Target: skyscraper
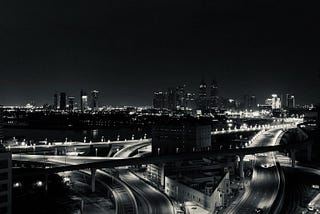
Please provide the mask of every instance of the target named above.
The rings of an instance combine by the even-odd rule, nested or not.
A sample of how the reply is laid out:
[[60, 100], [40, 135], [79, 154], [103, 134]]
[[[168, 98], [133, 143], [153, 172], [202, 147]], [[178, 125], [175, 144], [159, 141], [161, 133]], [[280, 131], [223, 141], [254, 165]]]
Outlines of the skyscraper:
[[210, 104], [210, 108], [217, 108], [219, 105], [218, 88], [217, 82], [214, 80], [212, 80], [210, 87], [210, 95], [209, 100]]
[[66, 93], [65, 92], [61, 92], [60, 95], [60, 110], [65, 110], [66, 108]]
[[244, 95], [243, 104], [243, 108], [249, 110], [253, 110], [257, 108], [257, 100], [255, 95]]
[[99, 91], [95, 90], [94, 90], [92, 91], [91, 92], [91, 106], [92, 110], [97, 110], [98, 106], [98, 97]]
[[166, 93], [159, 91], [161, 92], [154, 92], [153, 101], [153, 107], [157, 109], [161, 109], [166, 108]]
[[88, 96], [84, 93], [81, 98], [81, 110], [82, 112], [88, 109]]
[[84, 94], [83, 88], [82, 90], [81, 88], [80, 95], [80, 108], [82, 112], [83, 110], [83, 106], [82, 97]]
[[58, 109], [58, 95], [56, 92], [54, 95], [54, 109]]
[[293, 95], [289, 95], [287, 98], [287, 107], [290, 108], [295, 108], [296, 103], [295, 102], [295, 96]]
[[176, 89], [172, 87], [168, 88], [167, 96], [167, 100], [168, 104], [167, 103], [168, 109], [175, 110], [177, 106], [176, 97], [177, 99]]
[[180, 108], [185, 108], [186, 106], [185, 100], [186, 98], [185, 85], [181, 86], [178, 86], [176, 89], [176, 106]]
[[68, 108], [71, 112], [74, 108], [74, 103], [75, 97], [71, 96], [69, 96], [68, 99]]
[[271, 106], [272, 109], [280, 109], [281, 107], [281, 101], [280, 96], [279, 98], [277, 94], [272, 94], [272, 97], [267, 99], [266, 98], [265, 104]]
[[0, 108], [0, 143], [2, 141], [4, 137], [3, 124], [3, 109], [1, 105]]
[[204, 80], [203, 78], [200, 83], [199, 89], [198, 100], [198, 109], [202, 110], [203, 111], [207, 110], [208, 106], [207, 89], [207, 85]]

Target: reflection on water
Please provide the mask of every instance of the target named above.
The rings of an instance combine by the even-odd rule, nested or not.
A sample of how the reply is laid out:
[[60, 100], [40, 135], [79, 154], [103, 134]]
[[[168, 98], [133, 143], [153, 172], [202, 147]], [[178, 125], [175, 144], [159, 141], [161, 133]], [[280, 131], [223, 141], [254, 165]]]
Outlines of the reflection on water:
[[67, 137], [68, 141], [83, 141], [85, 138], [87, 142], [92, 141], [101, 141], [101, 139], [108, 140], [115, 140], [118, 138], [121, 140], [127, 139], [131, 139], [133, 134], [136, 139], [144, 137], [145, 132], [136, 130], [126, 129], [106, 129], [84, 130], [57, 130], [35, 129], [5, 129], [5, 134], [6, 138], [11, 139], [14, 137], [18, 139], [19, 141], [24, 139], [31, 140], [42, 140], [46, 139], [49, 141], [64, 141]]

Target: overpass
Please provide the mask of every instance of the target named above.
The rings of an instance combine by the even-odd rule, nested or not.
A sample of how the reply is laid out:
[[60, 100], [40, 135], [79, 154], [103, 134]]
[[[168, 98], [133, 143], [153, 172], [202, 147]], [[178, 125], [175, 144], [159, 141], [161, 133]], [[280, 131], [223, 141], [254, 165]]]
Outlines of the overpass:
[[241, 132], [246, 132], [259, 131], [267, 129], [282, 128], [290, 127], [293, 125], [297, 125], [298, 122], [300, 122], [300, 120], [294, 120], [292, 121], [290, 120], [286, 122], [288, 123], [282, 124], [277, 124], [269, 125], [271, 124], [259, 125], [251, 126], [247, 127], [243, 127], [239, 128], [235, 127], [232, 129], [230, 128], [226, 129], [222, 128], [221, 130], [216, 129], [210, 133], [213, 135], [226, 134], [238, 133]]
[[91, 146], [95, 148], [117, 145], [123, 146], [139, 144], [140, 143], [151, 143], [152, 140], [150, 138], [149, 139], [127, 140], [121, 141], [117, 141], [95, 142], [67, 142], [69, 141], [63, 142], [57, 142], [47, 143], [43, 145], [17, 145], [7, 146], [6, 149], [14, 153], [39, 152], [54, 151], [60, 149], [66, 150], [64, 149], [72, 150], [75, 148], [88, 148]]
[[[33, 172], [24, 172], [20, 174], [20, 176], [25, 175], [41, 174], [56, 173], [65, 171], [69, 171], [86, 169], [109, 168], [134, 165], [153, 164], [189, 160], [193, 160], [212, 157], [234, 155], [243, 156], [252, 154], [263, 153], [274, 151], [281, 151], [293, 149], [305, 149], [308, 145], [308, 143], [297, 143], [295, 144], [254, 147], [234, 149], [226, 149], [206, 151], [189, 153], [179, 153], [171, 155], [152, 156], [142, 157], [118, 158], [99, 158], [95, 159], [91, 157], [82, 157], [78, 156], [72, 157], [73, 165], [69, 165], [53, 167], [52, 168], [40, 169]], [[46, 155], [32, 155], [33, 159], [28, 159], [31, 161], [38, 159], [39, 160], [44, 160], [46, 157]], [[65, 156], [48, 156], [48, 158], [56, 159], [61, 161], [65, 160]], [[25, 158], [31, 156], [29, 155], [22, 156], [18, 155], [14, 155], [12, 160], [19, 161], [20, 156]]]

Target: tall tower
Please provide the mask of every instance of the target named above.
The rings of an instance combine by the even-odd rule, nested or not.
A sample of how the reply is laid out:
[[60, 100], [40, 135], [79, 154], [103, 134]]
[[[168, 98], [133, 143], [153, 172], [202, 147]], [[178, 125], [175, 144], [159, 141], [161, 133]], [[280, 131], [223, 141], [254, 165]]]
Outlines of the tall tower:
[[66, 93], [65, 92], [61, 92], [60, 95], [60, 110], [65, 110], [66, 108], [66, 103], [67, 99], [66, 101], [67, 97], [66, 99]]
[[58, 95], [56, 92], [54, 95], [54, 109], [58, 109]]
[[81, 89], [80, 94], [80, 110], [83, 111], [83, 101], [82, 96], [83, 98], [84, 93], [83, 89]]
[[207, 98], [207, 84], [205, 82], [204, 78], [202, 78], [200, 83], [199, 90], [199, 98]]
[[92, 101], [91, 99], [91, 104], [92, 110], [97, 110], [98, 106], [98, 97], [99, 91], [95, 90], [91, 91], [91, 97]]
[[219, 100], [218, 93], [218, 87], [217, 82], [213, 79], [210, 86], [210, 106], [211, 108], [215, 108], [218, 107], [219, 102], [217, 101]]
[[1, 141], [2, 141], [4, 137], [3, 124], [3, 108], [4, 107], [0, 106], [0, 147], [1, 145]]
[[167, 96], [167, 100], [168, 104], [167, 105], [168, 109], [175, 110], [177, 106], [177, 99], [176, 88], [170, 87], [169, 89], [168, 87]]
[[69, 96], [68, 99], [68, 108], [71, 112], [74, 108], [74, 103], [75, 97], [71, 96]]
[[176, 89], [176, 106], [180, 108], [185, 108], [186, 106], [186, 94], [185, 90], [186, 86], [184, 85], [182, 86], [178, 86]]
[[205, 82], [204, 78], [202, 78], [200, 84], [199, 88], [198, 101], [198, 109], [202, 110], [203, 111], [207, 110], [208, 109], [208, 105], [207, 90], [207, 84]]

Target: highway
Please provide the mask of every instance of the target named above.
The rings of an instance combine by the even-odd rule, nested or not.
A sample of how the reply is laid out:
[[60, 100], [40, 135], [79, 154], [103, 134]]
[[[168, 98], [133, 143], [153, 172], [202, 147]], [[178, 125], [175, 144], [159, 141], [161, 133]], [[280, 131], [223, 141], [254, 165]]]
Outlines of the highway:
[[64, 142], [46, 142], [46, 144], [28, 145], [11, 144], [10, 146], [6, 146], [7, 149], [12, 152], [15, 153], [35, 152], [52, 151], [59, 148], [87, 148], [91, 146], [94, 146], [95, 148], [104, 147], [111, 145], [114, 146], [118, 145], [123, 146], [132, 145], [142, 143], [151, 143], [151, 139], [140, 139], [138, 140], [114, 141], [98, 142], [70, 142], [72, 141]]
[[143, 181], [138, 177], [136, 175], [129, 171], [124, 169], [120, 169], [119, 172], [121, 180], [125, 182], [133, 191], [135, 195], [137, 195], [141, 205], [139, 208], [139, 213], [150, 214], [174, 214], [174, 209], [172, 204], [166, 196], [162, 193], [153, 187], [149, 185]]
[[124, 158], [131, 157], [131, 155], [139, 149], [143, 148], [144, 147], [150, 146], [151, 144], [151, 142], [141, 142], [143, 143], [139, 143], [132, 145], [130, 145], [122, 149], [116, 153], [115, 153], [113, 157], [120, 157]]
[[[228, 208], [224, 213], [254, 213], [257, 208], [263, 209], [263, 213], [270, 213], [271, 208], [277, 196], [280, 185], [280, 177], [278, 169], [276, 165], [276, 160], [273, 152], [257, 154], [256, 153], [254, 162], [252, 179], [249, 185], [246, 187], [245, 192], [239, 201]], [[255, 139], [255, 141], [249, 147], [266, 146], [270, 146], [274, 145], [278, 143], [278, 139], [282, 131], [279, 129], [272, 129], [265, 132]]]
[[[131, 188], [139, 202], [139, 213], [150, 214], [158, 214], [162, 213], [169, 214], [174, 214], [174, 210], [173, 206], [171, 202], [165, 195], [165, 194], [156, 189], [142, 180], [137, 176], [133, 173], [127, 169], [123, 168], [122, 169], [118, 169], [119, 173], [119, 178], [127, 184]], [[114, 155], [117, 157], [126, 158], [139, 149], [150, 145], [150, 143], [141, 143], [143, 144], [138, 144], [130, 146], [121, 150]]]
[[136, 200], [131, 190], [122, 182], [118, 179], [115, 178], [111, 176], [107, 173], [101, 170], [97, 170], [96, 173], [96, 182], [99, 182], [103, 184], [112, 191], [116, 204], [116, 213], [119, 214], [134, 214], [138, 213]]

